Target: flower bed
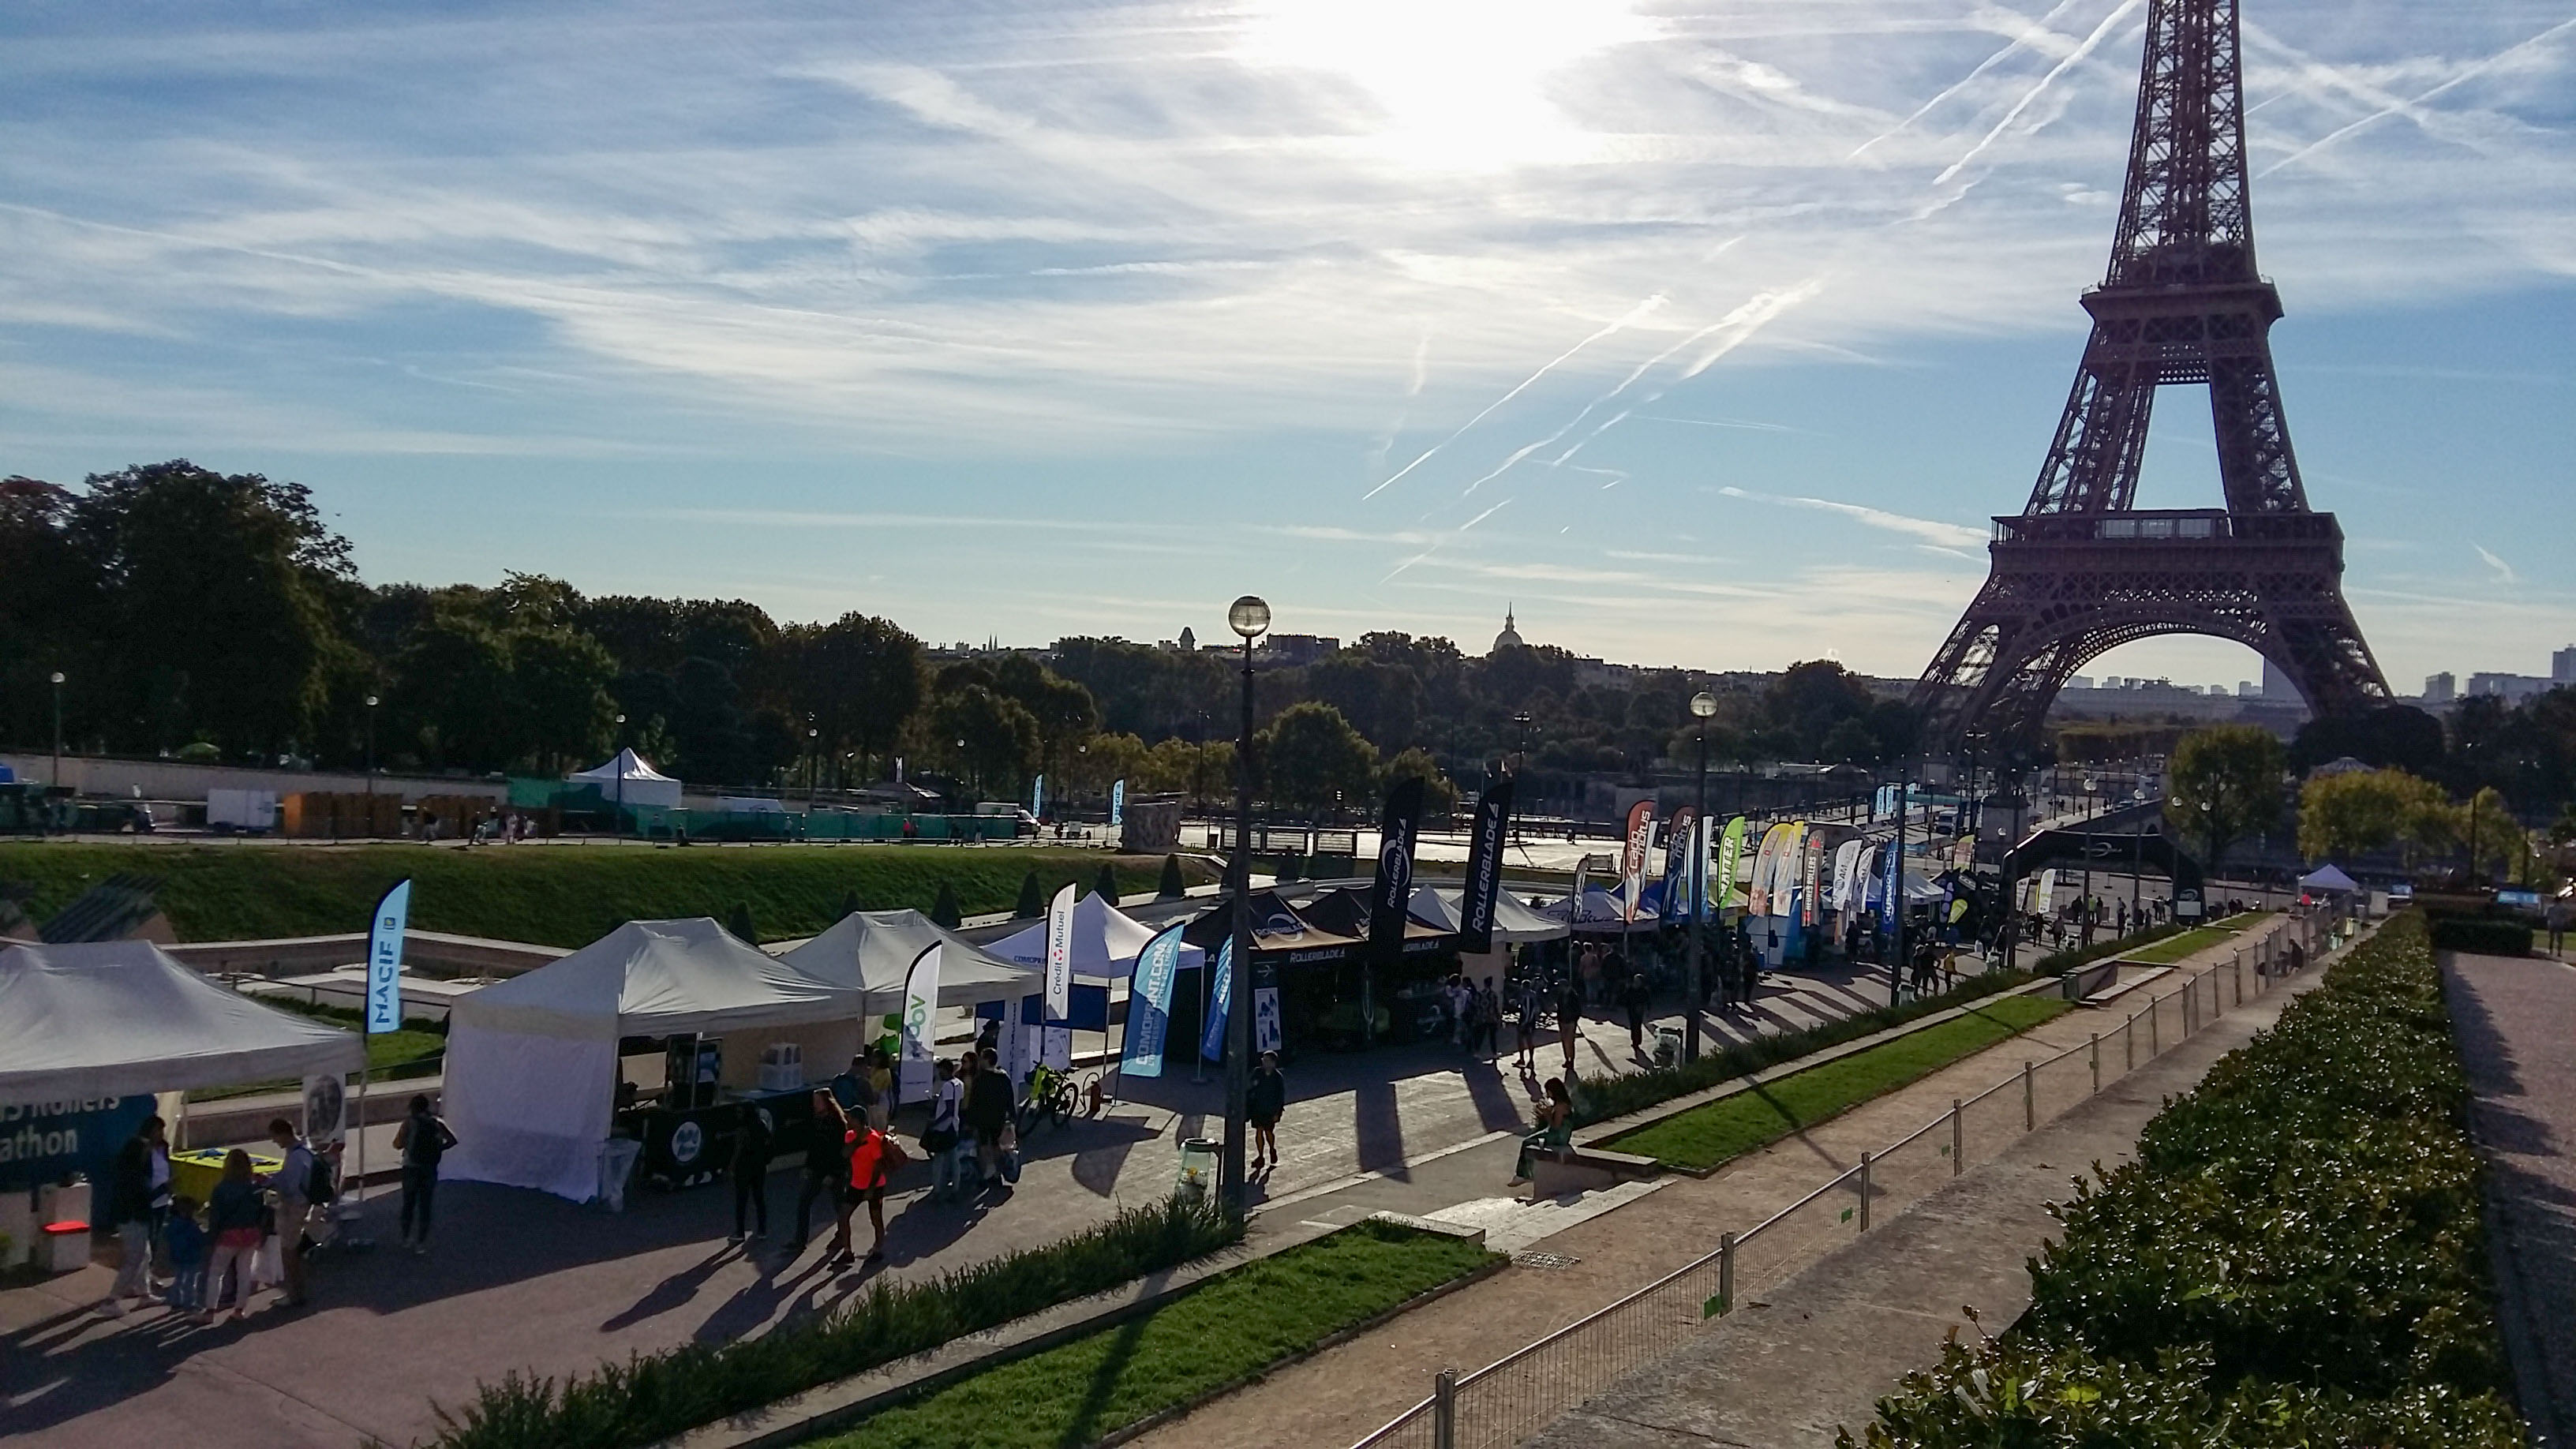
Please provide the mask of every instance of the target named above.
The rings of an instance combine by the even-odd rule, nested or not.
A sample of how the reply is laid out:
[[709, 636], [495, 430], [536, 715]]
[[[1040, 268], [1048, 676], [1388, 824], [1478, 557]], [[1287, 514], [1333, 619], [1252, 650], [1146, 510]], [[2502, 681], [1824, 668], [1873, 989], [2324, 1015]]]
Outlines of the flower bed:
[[2256, 1445], [2517, 1446], [2524, 1442], [2495, 1320], [2480, 1210], [2479, 1168], [2466, 1131], [2467, 1090], [2422, 919], [2408, 914], [2356, 949], [2266, 1034], [2218, 1062], [2197, 1090], [2175, 1101], [2142, 1133], [2136, 1158], [2058, 1210], [2065, 1232], [2033, 1265], [2033, 1304], [2019, 1325], [1971, 1349], [1952, 1344], [1938, 1369], [1912, 1375], [1865, 1432], [1871, 1447]]

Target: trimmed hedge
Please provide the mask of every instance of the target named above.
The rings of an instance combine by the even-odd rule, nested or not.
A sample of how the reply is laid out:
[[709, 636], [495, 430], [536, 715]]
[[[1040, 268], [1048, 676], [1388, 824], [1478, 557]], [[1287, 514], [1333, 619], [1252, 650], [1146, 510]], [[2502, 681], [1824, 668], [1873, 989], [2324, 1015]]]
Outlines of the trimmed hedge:
[[2525, 956], [2531, 952], [2533, 937], [2532, 928], [2522, 923], [2492, 918], [2442, 917], [2432, 921], [2431, 945], [2435, 948], [2498, 956]]
[[1210, 1207], [1175, 1202], [1127, 1210], [1106, 1222], [1045, 1247], [1003, 1255], [921, 1282], [892, 1285], [879, 1278], [865, 1294], [826, 1316], [779, 1325], [762, 1335], [719, 1343], [695, 1343], [559, 1380], [511, 1373], [498, 1384], [481, 1384], [475, 1401], [459, 1411], [435, 1410], [441, 1427], [429, 1449], [633, 1449], [1017, 1319], [1194, 1260], [1240, 1240], [1243, 1227]]
[[1767, 1035], [1705, 1053], [1696, 1063], [1568, 1082], [1579, 1126], [1619, 1117], [1797, 1058], [2039, 980], [2030, 972], [1996, 971], [1969, 977], [1948, 992], [1887, 1007], [1880, 1007], [1799, 1030]]
[[2378, 1445], [2502, 1449], [2524, 1443], [2496, 1324], [2483, 1237], [2479, 1168], [2466, 1131], [2467, 1090], [2422, 919], [2409, 913], [2358, 947], [2266, 1034], [2217, 1063], [2197, 1090], [2173, 1102], [2141, 1135], [2137, 1156], [2058, 1209], [2064, 1236], [2032, 1264], [2033, 1305], [2008, 1334], [1971, 1348], [1950, 1344], [1938, 1369], [1910, 1375], [1865, 1432], [1872, 1449], [1990, 1446]]

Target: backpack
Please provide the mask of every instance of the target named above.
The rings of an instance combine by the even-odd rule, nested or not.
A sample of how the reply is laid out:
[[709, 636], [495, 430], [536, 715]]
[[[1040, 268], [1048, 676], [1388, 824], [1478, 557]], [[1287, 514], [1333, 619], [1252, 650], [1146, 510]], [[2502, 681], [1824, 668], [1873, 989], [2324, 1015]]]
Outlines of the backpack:
[[328, 1162], [320, 1151], [309, 1151], [309, 1166], [307, 1175], [305, 1197], [308, 1203], [317, 1206], [326, 1205], [336, 1200], [337, 1194], [336, 1184]]

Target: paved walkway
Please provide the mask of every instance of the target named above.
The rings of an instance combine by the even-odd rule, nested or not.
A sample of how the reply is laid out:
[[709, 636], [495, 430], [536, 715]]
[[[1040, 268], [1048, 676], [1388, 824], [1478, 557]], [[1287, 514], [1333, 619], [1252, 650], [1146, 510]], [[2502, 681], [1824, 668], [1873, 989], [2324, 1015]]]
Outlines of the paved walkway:
[[[835, 1305], [867, 1287], [868, 1275], [820, 1273], [818, 1246], [791, 1263], [775, 1252], [727, 1249], [731, 1194], [725, 1187], [630, 1195], [628, 1213], [616, 1217], [531, 1192], [454, 1183], [440, 1188], [436, 1252], [424, 1261], [384, 1249], [315, 1265], [316, 1309], [294, 1315], [261, 1305], [245, 1327], [190, 1328], [158, 1309], [108, 1321], [92, 1312], [112, 1276], [96, 1266], [37, 1287], [0, 1292], [0, 1434], [51, 1447], [184, 1443], [192, 1449], [342, 1449], [370, 1434], [401, 1445], [433, 1430], [432, 1405], [465, 1402], [477, 1383], [517, 1369], [553, 1376], [694, 1340], [729, 1339]], [[1266, 1200], [1404, 1187], [1456, 1169], [1461, 1147], [1523, 1130], [1529, 1089], [1506, 1054], [1499, 1068], [1426, 1044], [1363, 1054], [1313, 1056], [1291, 1066], [1292, 1102], [1280, 1134], [1285, 1160], [1256, 1184]], [[927, 1203], [916, 1166], [887, 1203], [893, 1278], [919, 1277], [1057, 1239], [1127, 1205], [1165, 1197], [1177, 1171], [1177, 1140], [1218, 1128], [1222, 1083], [1191, 1084], [1186, 1069], [1160, 1082], [1130, 1084], [1149, 1098], [1032, 1138], [1028, 1171], [1017, 1191], [968, 1209]], [[1710, 1023], [1713, 1035], [1732, 1038], [1835, 1018], [1877, 1001], [1841, 973], [1771, 978], [1756, 1016]], [[1581, 1048], [1586, 1073], [1634, 1069], [1624, 1022], [1589, 1021]], [[362, 1233], [392, 1241], [392, 1200], [371, 1197]], [[770, 1179], [772, 1213], [792, 1215], [799, 1176], [790, 1170]], [[1482, 1166], [1444, 1204], [1492, 1194], [1500, 1176]]]
[[2576, 1445], [2576, 965], [2543, 957], [2509, 958], [2445, 953], [2445, 976], [2454, 1029], [2475, 1096], [2471, 1127], [2487, 1159], [2490, 1246], [2500, 1290], [2499, 1315], [2516, 1372], [2519, 1399], [2537, 1445]]
[[[1517, 1143], [1502, 1140], [1450, 1154], [1396, 1179], [1380, 1179], [1288, 1205], [1302, 1219], [1338, 1224], [1386, 1208], [1506, 1230], [1505, 1248], [1536, 1246], [1546, 1253], [1209, 1405], [1136, 1441], [1153, 1449], [1262, 1449], [1279, 1444], [1349, 1446], [1423, 1398], [1440, 1368], [1468, 1371], [1496, 1360], [1710, 1253], [1722, 1232], [1747, 1230], [1855, 1163], [2001, 1080], [2016, 1084], [1964, 1114], [1965, 1161], [1990, 1158], [2022, 1135], [2019, 1065], [2103, 1035], [2103, 1081], [2114, 1082], [2134, 1049], [2143, 1101], [2152, 1107], [2169, 1087], [2149, 1087], [2144, 1073], [2158, 1041], [2170, 1052], [2183, 1035], [2181, 1004], [2168, 996], [2185, 976], [2214, 971], [2233, 1013], [2232, 945], [2191, 957], [2189, 970], [2153, 989], [2161, 1003], [2126, 1036], [2130, 1014], [2148, 1011], [2146, 999], [2125, 1000], [2108, 1011], [2079, 1011], [1737, 1161], [1705, 1180], [1667, 1175], [1647, 1191], [1567, 1215], [1571, 1203], [1516, 1209], [1504, 1200]], [[1802, 1213], [1746, 1250], [1737, 1281], [1740, 1296], [1752, 1298], [1857, 1236], [1856, 1221], [1839, 1215], [1851, 1202], [1837, 1198]], [[1878, 1166], [1873, 1211], [1887, 1214], [1951, 1181], [1945, 1129]], [[2091, 1097], [2090, 1060], [2081, 1053], [2033, 1077], [2033, 1110], [2043, 1122]], [[2245, 974], [2249, 1017], [2260, 984], [2249, 965]], [[1561, 1380], [1577, 1377], [1582, 1366], [1550, 1366]], [[1607, 1372], [1565, 1402], [1611, 1381]], [[2062, 1168], [2090, 1161], [2047, 1156]], [[2017, 1271], [2026, 1249], [2016, 1249], [2007, 1264]]]

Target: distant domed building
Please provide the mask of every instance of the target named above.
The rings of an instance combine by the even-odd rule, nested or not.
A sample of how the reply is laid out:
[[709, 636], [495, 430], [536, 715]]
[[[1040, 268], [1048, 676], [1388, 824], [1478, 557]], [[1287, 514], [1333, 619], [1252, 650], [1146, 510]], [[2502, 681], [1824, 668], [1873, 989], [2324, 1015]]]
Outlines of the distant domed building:
[[1526, 647], [1524, 641], [1517, 631], [1511, 606], [1507, 605], [1506, 619], [1504, 628], [1495, 638], [1491, 652], [1499, 652], [1507, 648], [1519, 648]]

